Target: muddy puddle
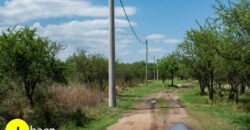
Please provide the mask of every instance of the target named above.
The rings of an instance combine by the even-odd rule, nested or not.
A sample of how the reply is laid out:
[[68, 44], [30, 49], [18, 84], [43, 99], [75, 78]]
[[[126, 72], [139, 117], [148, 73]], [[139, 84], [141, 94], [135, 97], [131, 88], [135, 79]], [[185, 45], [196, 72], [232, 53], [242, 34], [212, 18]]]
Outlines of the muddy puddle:
[[180, 123], [177, 124], [170, 129], [171, 130], [189, 130], [184, 124]]
[[152, 104], [156, 103], [156, 100], [154, 99], [150, 100], [143, 100], [143, 103], [150, 103]]
[[179, 103], [178, 100], [168, 100], [169, 103], [173, 103], [178, 104]]

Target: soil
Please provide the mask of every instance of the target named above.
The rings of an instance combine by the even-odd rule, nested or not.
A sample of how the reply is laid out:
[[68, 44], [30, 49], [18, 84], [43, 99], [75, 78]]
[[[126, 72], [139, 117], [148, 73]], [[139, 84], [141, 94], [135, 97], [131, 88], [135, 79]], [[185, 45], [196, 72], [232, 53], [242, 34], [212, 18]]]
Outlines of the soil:
[[[125, 114], [124, 113], [124, 117], [120, 119], [117, 123], [107, 128], [107, 130], [169, 130], [178, 124], [183, 124], [187, 129], [196, 130], [201, 129], [197, 120], [193, 118], [189, 115], [187, 111], [184, 107], [180, 105], [178, 99], [179, 99], [178, 94], [179, 91], [185, 91], [185, 89], [180, 89], [181, 87], [182, 86], [178, 85], [178, 89], [170, 90], [165, 90], [145, 96], [143, 101], [141, 101], [133, 107], [131, 111]], [[158, 98], [164, 99], [165, 104], [164, 106], [166, 107], [163, 107], [157, 103], [156, 104], [156, 99], [160, 99]]]

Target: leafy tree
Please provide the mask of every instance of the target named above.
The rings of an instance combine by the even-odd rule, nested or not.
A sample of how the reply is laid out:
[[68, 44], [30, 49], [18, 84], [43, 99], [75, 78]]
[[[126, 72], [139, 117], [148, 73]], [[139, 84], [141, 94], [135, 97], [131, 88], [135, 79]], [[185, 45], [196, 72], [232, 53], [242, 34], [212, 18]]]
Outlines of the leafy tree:
[[159, 73], [159, 76], [162, 81], [162, 82], [164, 85], [165, 81], [167, 78], [169, 74], [169, 72], [167, 70], [168, 66], [167, 65], [167, 60], [164, 56], [164, 58], [160, 59], [157, 60], [157, 65]]
[[178, 60], [176, 55], [175, 54], [171, 54], [171, 55], [165, 57], [158, 61], [158, 65], [160, 73], [160, 76], [163, 82], [163, 84], [168, 76], [169, 75], [170, 75], [172, 83], [171, 81], [171, 84], [173, 87], [174, 83], [174, 76], [177, 72], [179, 67], [178, 66]]
[[145, 61], [141, 61], [139, 62], [135, 62], [131, 64], [131, 70], [133, 74], [134, 78], [136, 78], [140, 80], [141, 81], [143, 81], [145, 77], [145, 75], [146, 71], [145, 73], [145, 68], [146, 64]]
[[230, 0], [228, 5], [224, 5], [220, 0], [217, 0], [217, 5], [214, 6], [217, 16], [215, 19], [208, 18], [205, 25], [198, 24], [200, 28], [196, 30], [192, 29], [186, 33], [185, 41], [179, 46], [182, 55], [182, 59], [186, 65], [190, 67], [193, 71], [191, 74], [199, 80], [202, 95], [204, 92], [204, 88], [208, 86], [209, 95], [210, 99], [213, 100], [213, 88], [216, 83], [219, 87], [225, 83], [229, 83], [231, 86], [229, 97], [229, 99], [235, 98], [238, 104], [238, 91], [241, 86], [241, 92], [244, 93], [244, 89], [249, 83], [249, 66], [250, 60], [249, 45], [250, 41], [249, 36], [249, 30], [250, 24], [249, 20], [250, 8], [250, 3], [246, 0], [240, 0], [236, 3], [231, 3]]
[[174, 76], [178, 70], [179, 69], [177, 56], [173, 54], [169, 56], [168, 55], [167, 62], [167, 67], [168, 65], [167, 69], [171, 75], [171, 81], [172, 79], [171, 85], [174, 86]]
[[217, 34], [220, 38], [218, 42], [214, 44], [209, 45], [214, 49], [216, 50], [217, 54], [226, 59], [235, 61], [239, 61], [246, 64], [250, 65], [250, 36], [249, 38], [250, 30], [250, 4], [249, 0], [239, 0], [238, 2], [234, 3], [230, 2], [230, 0], [228, 1], [228, 5], [224, 4], [219, 0], [215, 0], [217, 1], [217, 5], [212, 6], [215, 10], [215, 14], [217, 14], [217, 16], [214, 20], [213, 22], [216, 23], [217, 29], [216, 27]]
[[195, 77], [199, 80], [201, 90], [201, 94], [204, 94], [204, 91], [205, 87], [208, 87], [210, 100], [213, 100], [213, 96], [214, 76], [214, 70], [215, 66], [214, 65], [216, 61], [216, 56], [217, 58], [215, 51], [208, 45], [215, 43], [217, 39], [216, 35], [215, 34], [209, 24], [204, 26], [200, 26], [200, 29], [198, 30], [191, 29], [190, 31], [187, 31], [186, 37], [184, 42], [183, 43], [179, 45], [179, 47], [182, 51], [183, 56], [187, 58], [183, 58], [187, 60], [188, 60], [189, 66], [193, 69]]
[[124, 84], [129, 82], [133, 80], [134, 76], [131, 70], [131, 65], [129, 64], [117, 63], [116, 66], [116, 70], [117, 68], [116, 72], [116, 76], [117, 80], [121, 81], [122, 84], [120, 85], [124, 86]]
[[103, 56], [99, 54], [94, 54], [86, 55], [86, 51], [82, 50], [79, 50], [71, 56], [65, 61], [72, 66], [72, 67], [71, 71], [73, 72], [70, 77], [71, 77], [71, 80], [80, 82], [84, 83], [92, 88], [95, 87], [102, 91], [106, 88], [107, 84], [108, 76], [108, 60]]
[[[67, 65], [55, 57], [59, 51], [63, 49], [63, 46], [56, 44], [56, 42], [51, 41], [47, 38], [40, 37], [36, 32], [36, 29], [30, 29], [29, 27], [25, 27], [18, 30], [14, 29], [8, 29], [0, 35], [0, 71], [3, 76], [4, 77], [10, 80], [14, 80], [19, 83], [24, 85], [26, 95], [30, 102], [31, 106], [35, 105], [32, 98], [33, 97], [34, 91], [37, 86], [45, 82], [52, 82], [54, 81], [62, 83], [67, 83], [66, 72], [67, 74]], [[0, 82], [4, 82], [2, 79]]]

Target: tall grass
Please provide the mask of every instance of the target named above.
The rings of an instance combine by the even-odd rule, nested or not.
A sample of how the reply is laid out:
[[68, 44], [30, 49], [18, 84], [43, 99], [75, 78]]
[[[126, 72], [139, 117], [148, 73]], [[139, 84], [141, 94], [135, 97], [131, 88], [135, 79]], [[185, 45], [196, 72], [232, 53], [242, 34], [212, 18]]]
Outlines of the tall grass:
[[223, 119], [229, 122], [232, 126], [232, 128], [237, 129], [250, 129], [250, 123], [249, 125], [250, 119], [249, 103], [250, 99], [249, 92], [243, 95], [239, 96], [240, 103], [238, 105], [233, 101], [227, 99], [228, 92], [225, 89], [225, 95], [222, 97], [215, 95], [214, 102], [210, 101], [208, 95], [201, 96], [198, 84], [194, 83], [196, 84], [192, 84], [195, 86], [195, 89], [191, 91], [187, 91], [183, 93], [180, 94], [180, 101], [183, 105], [191, 110], [197, 114], [194, 116], [198, 116], [197, 112], [198, 113], [202, 113], [206, 115], [205, 117], [209, 117], [214, 118]]
[[85, 85], [81, 84], [73, 84], [67, 87], [66, 87], [56, 84], [57, 85], [53, 85], [49, 90], [53, 95], [53, 99], [54, 103], [58, 106], [58, 109], [63, 108], [66, 106], [72, 109], [72, 110], [76, 110], [82, 107], [87, 106], [94, 106], [103, 101], [104, 101], [105, 96], [106, 95], [98, 90], [87, 88]]
[[89, 107], [96, 107], [100, 103], [104, 101], [106, 97], [105, 93], [98, 90], [86, 87], [86, 85], [77, 83], [73, 83], [68, 86], [64, 86], [55, 83], [50, 86], [38, 86], [34, 93], [33, 99], [35, 103], [34, 107], [30, 107], [27, 99], [22, 85], [13, 84], [13, 89], [10, 90], [6, 95], [2, 97], [3, 99], [0, 105], [0, 118], [1, 122], [0, 125], [0, 129], [3, 129], [5, 127], [6, 123], [9, 119], [7, 119], [2, 115], [8, 115], [5, 117], [17, 118], [21, 118], [25, 120], [30, 125], [41, 128], [57, 128], [63, 125], [68, 124], [73, 124], [76, 126], [84, 126], [89, 119], [88, 114], [86, 109]]

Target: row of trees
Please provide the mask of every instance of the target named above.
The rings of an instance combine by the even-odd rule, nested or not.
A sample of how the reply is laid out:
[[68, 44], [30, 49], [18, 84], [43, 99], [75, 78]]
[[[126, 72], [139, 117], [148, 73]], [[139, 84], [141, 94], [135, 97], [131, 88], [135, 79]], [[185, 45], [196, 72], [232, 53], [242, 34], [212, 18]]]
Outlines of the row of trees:
[[[15, 28], [4, 30], [0, 35], [0, 115], [5, 120], [0, 119], [0, 129], [6, 126], [6, 123], [13, 118], [22, 118], [38, 127], [50, 127], [57, 128], [62, 125], [72, 122], [79, 126], [84, 124], [88, 120], [84, 111], [87, 106], [96, 105], [104, 100], [107, 91], [108, 83], [108, 58], [107, 58], [100, 54], [90, 54], [83, 50], [78, 50], [64, 61], [60, 60], [57, 55], [66, 47], [53, 41], [48, 38], [39, 36], [36, 29], [25, 27], [19, 29]], [[116, 76], [117, 86], [122, 87], [128, 87], [144, 81], [145, 77], [145, 62], [143, 61], [131, 63], [121, 63], [117, 61], [116, 64]], [[148, 64], [149, 72], [149, 78], [153, 79], [153, 63]]]
[[[107, 87], [108, 83], [108, 59], [102, 55], [98, 54], [87, 54], [87, 52], [83, 50], [79, 50], [76, 52], [66, 60], [66, 63], [70, 65], [70, 72], [69, 76], [71, 81], [85, 83], [87, 86], [97, 88], [102, 91]], [[119, 63], [117, 60], [116, 65], [116, 80], [120, 87], [125, 86], [128, 84], [140, 82], [144, 81], [145, 77], [145, 62], [143, 61], [131, 63]], [[153, 79], [153, 64], [151, 63], [147, 65], [149, 65], [149, 77]]]
[[164, 81], [168, 72], [172, 78], [175, 73], [181, 78], [186, 77], [193, 78], [198, 80], [200, 85], [201, 94], [205, 95], [205, 88], [208, 88], [209, 98], [213, 101], [214, 93], [214, 85], [221, 89], [222, 85], [229, 84], [230, 88], [229, 99], [235, 98], [236, 103], [238, 103], [238, 93], [244, 93], [247, 86], [250, 87], [250, 36], [249, 38], [250, 30], [250, 3], [246, 0], [240, 0], [236, 3], [232, 3], [229, 1], [227, 5], [223, 4], [221, 1], [217, 0], [217, 5], [212, 6], [214, 7], [216, 16], [215, 18], [208, 18], [205, 24], [201, 25], [197, 22], [199, 26], [199, 29], [192, 29], [186, 32], [185, 41], [179, 45], [177, 51], [171, 55], [163, 58], [158, 61], [161, 77]]
[[[0, 36], [0, 93], [0, 97], [12, 88], [11, 83], [17, 84], [25, 89], [26, 96], [30, 102], [31, 106], [34, 106], [33, 95], [37, 87], [47, 87], [56, 82], [67, 86], [69, 84], [75, 82], [84, 84], [85, 86], [103, 91], [107, 88], [108, 84], [108, 58], [107, 58], [100, 54], [89, 54], [84, 50], [78, 50], [71, 56], [67, 58], [65, 62], [57, 58], [57, 54], [66, 47], [56, 43], [47, 38], [41, 37], [37, 34], [36, 29], [32, 29], [28, 27], [25, 27], [18, 30], [15, 28], [4, 31]], [[116, 62], [116, 72], [117, 82], [121, 87], [125, 86], [134, 85], [135, 83], [144, 81], [145, 75], [145, 62], [141, 61], [128, 64]], [[149, 64], [149, 78], [153, 78], [153, 64]]]

